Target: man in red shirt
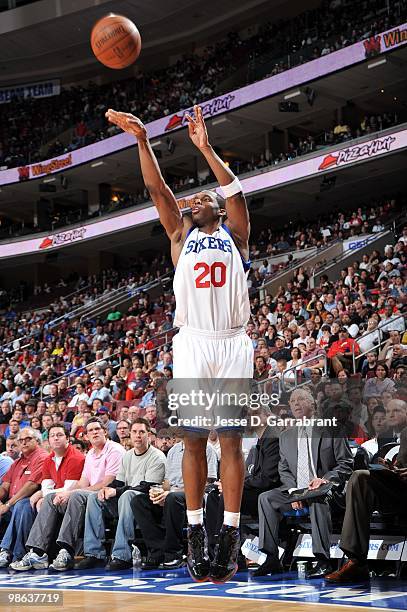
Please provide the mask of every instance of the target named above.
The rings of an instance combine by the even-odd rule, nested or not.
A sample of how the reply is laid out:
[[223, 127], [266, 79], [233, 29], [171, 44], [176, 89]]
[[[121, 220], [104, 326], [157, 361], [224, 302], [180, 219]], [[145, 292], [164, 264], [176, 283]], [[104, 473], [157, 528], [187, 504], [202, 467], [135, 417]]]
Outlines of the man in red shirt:
[[331, 360], [333, 368], [336, 374], [343, 369], [351, 370], [352, 362], [352, 354], [358, 355], [360, 351], [359, 346], [356, 341], [349, 337], [349, 331], [343, 326], [339, 331], [339, 339], [332, 344], [327, 354]]
[[[80, 478], [82, 473], [85, 460], [85, 456], [78, 450], [69, 443], [69, 433], [62, 424], [53, 424], [48, 431], [48, 438], [51, 448], [51, 452], [43, 462], [41, 489], [31, 497], [31, 503], [32, 507], [37, 507], [39, 519], [38, 517], [31, 528], [34, 533], [41, 521], [41, 506], [44, 497], [50, 493], [55, 493], [72, 488]], [[28, 551], [20, 561], [14, 561], [10, 566], [12, 569], [21, 571], [35, 569], [44, 569], [48, 567], [48, 556], [39, 554], [29, 547], [30, 539], [28, 536], [27, 545]]]
[[0, 488], [0, 520], [9, 523], [0, 545], [0, 567], [7, 567], [12, 559], [15, 560], [21, 558], [25, 553], [25, 542], [35, 519], [35, 513], [30, 504], [30, 496], [39, 488], [42, 478], [42, 467], [45, 459], [48, 455], [47, 451], [41, 448], [41, 434], [30, 427], [25, 427], [19, 431], [18, 438], [21, 450], [21, 456], [11, 466], [3, 477], [3, 482]]

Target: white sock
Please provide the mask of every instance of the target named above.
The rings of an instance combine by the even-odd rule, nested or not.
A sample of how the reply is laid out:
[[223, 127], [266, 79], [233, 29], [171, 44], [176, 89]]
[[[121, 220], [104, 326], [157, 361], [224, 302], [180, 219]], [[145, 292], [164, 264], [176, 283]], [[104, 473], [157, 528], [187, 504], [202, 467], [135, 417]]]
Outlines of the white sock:
[[193, 510], [187, 510], [187, 518], [188, 524], [193, 525], [202, 525], [203, 523], [203, 508], [199, 508], [201, 509]]
[[227, 511], [224, 511], [224, 517], [223, 524], [229, 526], [235, 527], [239, 527], [240, 519], [240, 513], [236, 513]]

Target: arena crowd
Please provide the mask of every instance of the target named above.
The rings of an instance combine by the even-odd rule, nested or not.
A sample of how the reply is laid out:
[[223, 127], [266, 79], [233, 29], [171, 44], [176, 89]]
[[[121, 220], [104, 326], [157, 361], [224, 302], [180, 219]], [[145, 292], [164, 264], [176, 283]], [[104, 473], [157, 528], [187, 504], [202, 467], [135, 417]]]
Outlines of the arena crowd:
[[[0, 566], [19, 570], [47, 568], [52, 559], [53, 568], [62, 572], [75, 565], [82, 569], [104, 565], [109, 571], [132, 567], [131, 542], [137, 538], [144, 553], [143, 569], [180, 567], [183, 563], [185, 504], [182, 476], [183, 431], [168, 425], [167, 383], [172, 377], [173, 296], [169, 290], [154, 298], [137, 287], [169, 268], [164, 257], [144, 274], [105, 272], [99, 277], [77, 280], [77, 292], [72, 298], [57, 297], [47, 308], [33, 311], [10, 305], [0, 318], [0, 424], [3, 453], [0, 457], [0, 527], [3, 531], [0, 547]], [[247, 470], [241, 512], [259, 519], [260, 546], [267, 554], [267, 562], [255, 571], [258, 576], [280, 569], [274, 546], [280, 520], [287, 509], [289, 482], [302, 483], [299, 473], [293, 475], [284, 441], [290, 437], [290, 426], [269, 427], [269, 415], [283, 418], [316, 415], [336, 418], [340, 428], [324, 436], [328, 449], [308, 477], [321, 483], [336, 482], [346, 507], [343, 525], [343, 547], [349, 559], [344, 578], [365, 578], [370, 510], [386, 497], [397, 511], [405, 495], [403, 476], [407, 418], [407, 334], [405, 326], [407, 225], [400, 224], [383, 250], [359, 255], [333, 281], [324, 273], [315, 287], [310, 284], [311, 272], [301, 265], [293, 269], [292, 278], [273, 295], [268, 294], [266, 283], [271, 277], [267, 256], [322, 243], [322, 229], [329, 229], [332, 237], [342, 238], [354, 231], [379, 231], [404, 202], [392, 199], [332, 216], [317, 223], [286, 227], [281, 233], [263, 229], [250, 248], [252, 259], [266, 258], [251, 278], [251, 317], [246, 328], [255, 348], [255, 381], [261, 389], [280, 399], [259, 409], [260, 423], [246, 432]], [[206, 520], [211, 550], [215, 546], [218, 523], [224, 512], [219, 473], [220, 447], [216, 432], [211, 432], [207, 453], [208, 469]], [[69, 316], [72, 308], [122, 284], [138, 293], [126, 314], [115, 307], [102, 318], [82, 322]], [[393, 482], [385, 497], [360, 469], [376, 461], [384, 444], [399, 444], [400, 491]], [[333, 572], [326, 547], [317, 532], [329, 533], [329, 503], [309, 505], [314, 551], [319, 564], [308, 577], [330, 573], [333, 582], [343, 580]], [[348, 527], [358, 519], [361, 539], [355, 543]], [[105, 546], [105, 526], [114, 527], [112, 540]], [[35, 292], [52, 300], [53, 286]], [[52, 320], [62, 315], [61, 324], [52, 327]], [[264, 287], [264, 296], [260, 300], [259, 288]], [[62, 278], [57, 289], [64, 290]], [[346, 500], [343, 488], [348, 481]]]

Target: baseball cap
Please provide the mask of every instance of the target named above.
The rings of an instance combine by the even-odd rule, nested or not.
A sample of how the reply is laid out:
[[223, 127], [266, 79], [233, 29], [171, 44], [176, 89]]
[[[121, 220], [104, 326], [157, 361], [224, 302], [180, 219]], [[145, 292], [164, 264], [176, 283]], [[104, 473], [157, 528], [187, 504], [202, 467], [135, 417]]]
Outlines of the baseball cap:
[[95, 414], [109, 414], [109, 408], [105, 406], [101, 406], [101, 407], [97, 409], [97, 413]]

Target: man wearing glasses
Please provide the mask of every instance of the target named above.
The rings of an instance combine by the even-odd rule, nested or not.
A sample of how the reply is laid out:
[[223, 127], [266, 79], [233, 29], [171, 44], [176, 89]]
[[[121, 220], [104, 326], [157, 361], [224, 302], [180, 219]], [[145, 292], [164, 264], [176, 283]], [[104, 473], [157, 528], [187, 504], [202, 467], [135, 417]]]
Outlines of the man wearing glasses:
[[41, 448], [41, 434], [30, 427], [25, 427], [17, 434], [21, 450], [21, 455], [11, 466], [3, 477], [3, 482], [0, 488], [0, 521], [8, 521], [8, 526], [0, 545], [0, 567], [6, 567], [13, 561], [21, 558], [25, 553], [25, 542], [35, 519], [35, 513], [30, 504], [30, 496], [39, 489], [42, 478], [42, 469], [44, 461], [48, 455], [47, 451]]
[[[51, 425], [48, 431], [48, 440], [52, 451], [46, 458], [43, 465], [41, 489], [32, 495], [30, 501], [32, 509], [36, 507], [40, 516], [43, 499], [48, 495], [68, 490], [75, 486], [81, 476], [85, 460], [85, 456], [73, 446], [69, 444], [69, 434], [62, 423]], [[37, 529], [41, 529], [42, 517], [36, 517], [26, 544], [28, 551], [20, 561], [15, 561], [9, 565], [14, 570], [22, 571], [34, 569], [44, 569], [48, 567], [48, 555], [37, 549], [30, 548], [30, 539], [37, 541], [39, 534]]]
[[[125, 449], [117, 443], [107, 439], [107, 431], [98, 417], [91, 417], [85, 425], [85, 432], [92, 447], [86, 456], [83, 470], [80, 479], [68, 489], [46, 495], [37, 518], [35, 530], [32, 530], [26, 544], [27, 548], [32, 548], [43, 560], [51, 544], [55, 541], [59, 547], [59, 553], [50, 568], [60, 572], [73, 568], [75, 551], [81, 548], [80, 536], [83, 526], [86, 506], [89, 495], [109, 485], [115, 478], [120, 466]], [[63, 514], [62, 523], [58, 533], [59, 518]]]

